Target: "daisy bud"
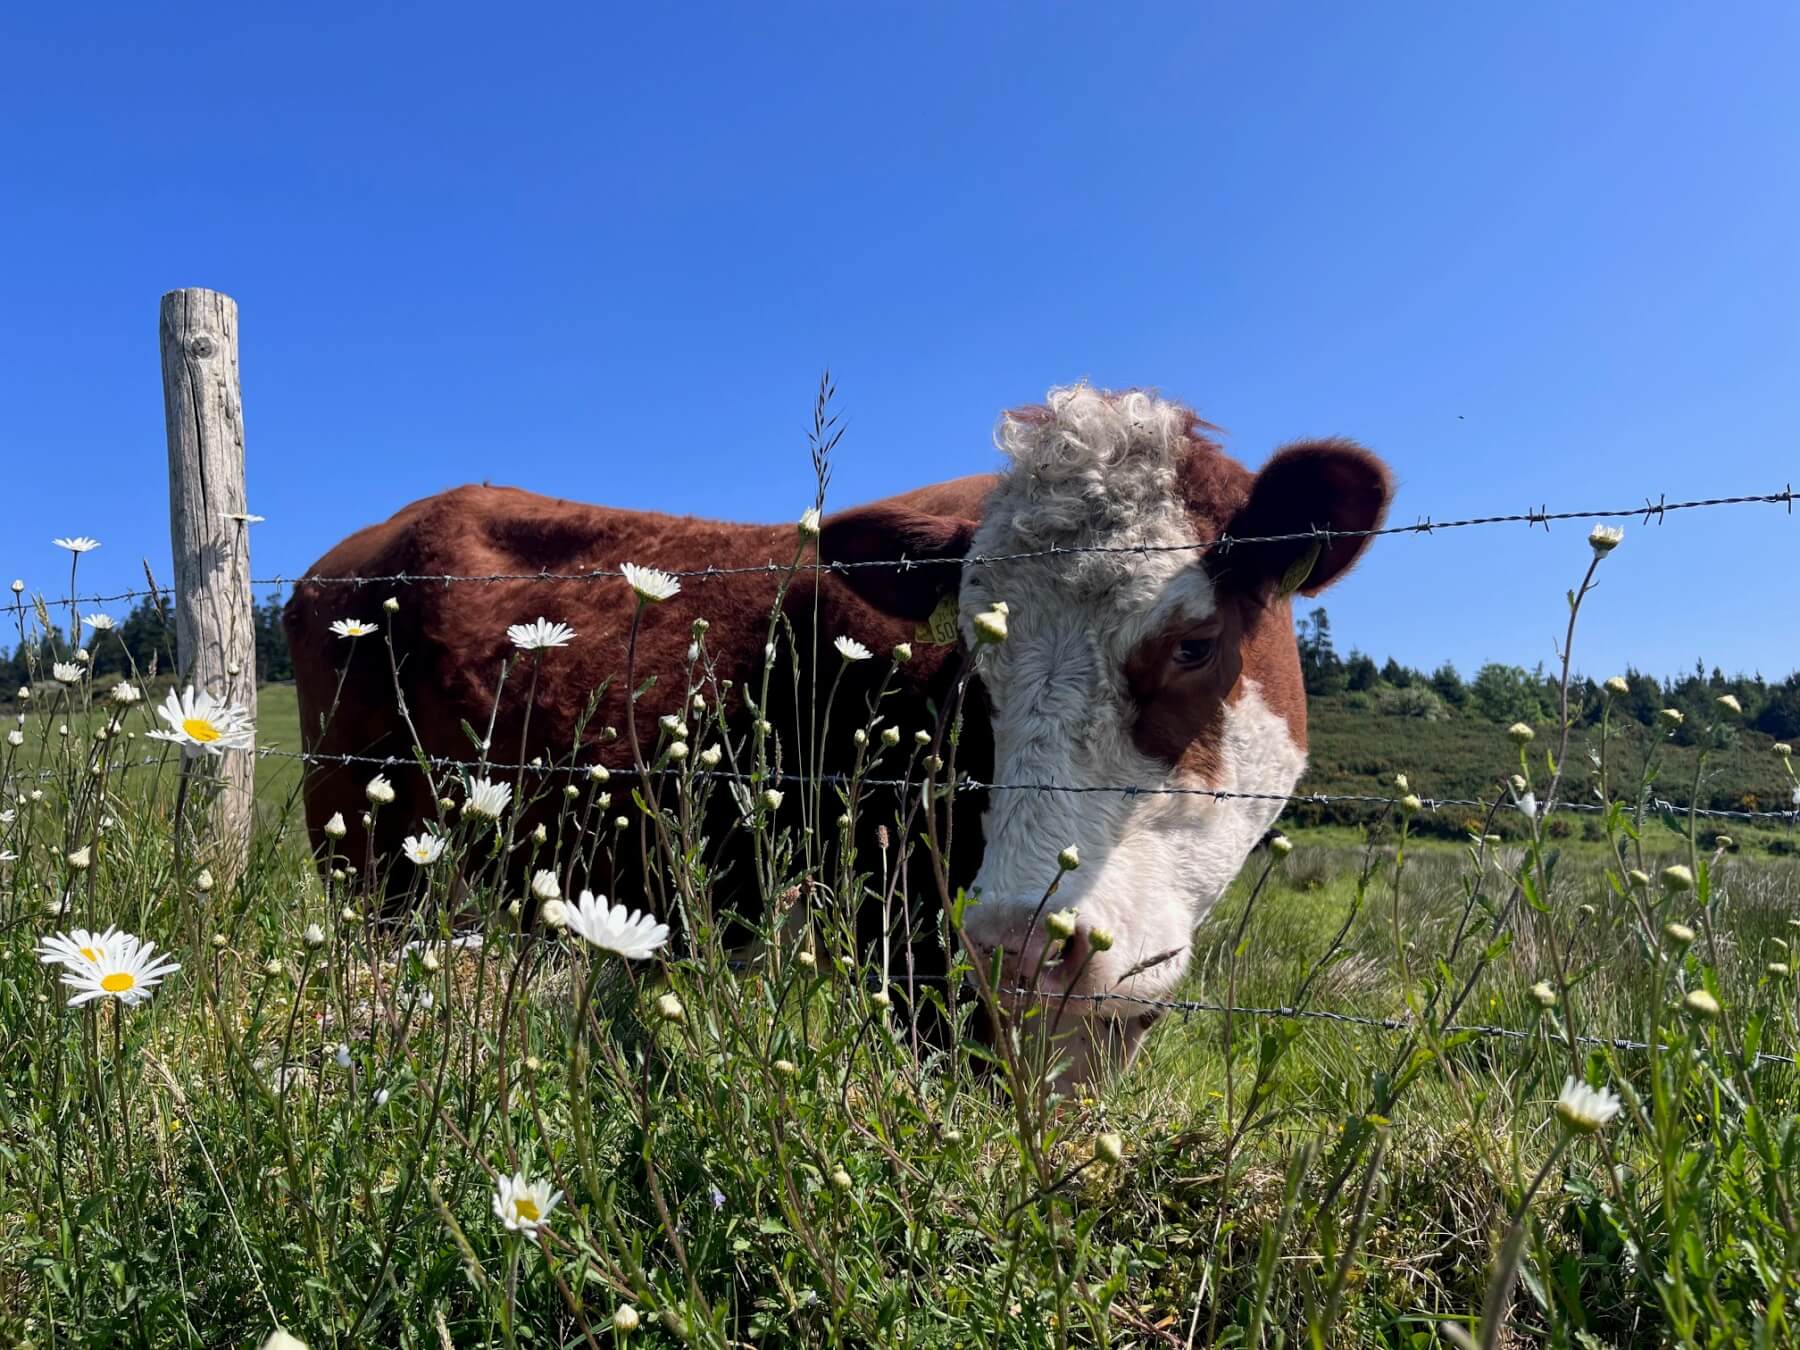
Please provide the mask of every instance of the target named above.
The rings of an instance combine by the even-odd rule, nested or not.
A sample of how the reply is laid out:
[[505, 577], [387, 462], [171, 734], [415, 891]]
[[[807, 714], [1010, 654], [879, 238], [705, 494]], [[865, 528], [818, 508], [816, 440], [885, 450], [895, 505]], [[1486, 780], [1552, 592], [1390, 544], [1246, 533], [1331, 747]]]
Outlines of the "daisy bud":
[[766, 719], [758, 719], [754, 724], [754, 728], [758, 735], [766, 737], [772, 734], [773, 728], [771, 723]]
[[847, 830], [853, 827], [853, 816], [848, 812], [840, 814], [837, 821], [838, 827], [842, 830]]
[[816, 956], [811, 950], [800, 950], [795, 957], [796, 962], [804, 968], [811, 969], [816, 966]]
[[1689, 868], [1684, 865], [1674, 865], [1664, 869], [1661, 874], [1661, 881], [1664, 889], [1673, 892], [1683, 892], [1693, 889], [1694, 878]]
[[834, 1169], [830, 1175], [830, 1181], [833, 1187], [841, 1191], [847, 1191], [851, 1189], [853, 1183], [851, 1177], [845, 1169], [839, 1167]]
[[541, 1072], [543, 1064], [540, 1058], [534, 1055], [528, 1055], [523, 1062], [525, 1070], [532, 1075]]
[[1697, 988], [1688, 992], [1683, 1001], [1684, 1008], [1691, 1015], [1699, 1019], [1709, 1021], [1717, 1020], [1722, 1010], [1716, 998], [1704, 988]]
[[227, 943], [227, 938], [225, 934], [221, 932], [217, 932], [212, 935], [211, 942], [212, 946], [217, 949], [222, 949], [226, 947]]
[[214, 879], [209, 869], [202, 868], [195, 878], [195, 888], [202, 893], [210, 892], [214, 885]]
[[1604, 687], [1608, 692], [1616, 696], [1627, 696], [1630, 691], [1628, 681], [1623, 676], [1614, 676], [1606, 679]]
[[798, 1066], [786, 1059], [776, 1059], [771, 1066], [776, 1073], [784, 1077], [792, 1078], [798, 1074]]
[[613, 819], [612, 825], [615, 830], [622, 830], [628, 827], [629, 822], [625, 816], [618, 816]]
[[1284, 857], [1291, 853], [1294, 846], [1291, 840], [1284, 835], [1277, 834], [1269, 840], [1269, 848], [1277, 857]]
[[15, 579], [11, 584], [11, 590], [15, 595], [20, 594], [25, 590], [25, 583], [20, 579]]
[[665, 1021], [679, 1024], [685, 1022], [685, 1009], [679, 998], [674, 993], [665, 993], [658, 997], [656, 1004], [658, 1015]]
[[608, 792], [601, 792], [595, 799], [595, 804], [602, 812], [611, 806], [611, 794]]
[[1734, 844], [1732, 837], [1723, 833], [1715, 837], [1715, 848], [1721, 850], [1728, 850], [1732, 848]]
[[1784, 742], [1777, 742], [1771, 747], [1774, 754], [1783, 759], [1790, 759], [1793, 753], [1791, 745]]
[[883, 988], [872, 993], [870, 997], [871, 1003], [876, 1007], [884, 1010], [890, 1008], [892, 1003], [891, 995]]
[[998, 644], [1006, 642], [1008, 634], [1007, 613], [997, 606], [976, 616], [972, 622], [978, 645]]
[[722, 749], [717, 745], [712, 745], [704, 749], [698, 757], [702, 766], [708, 769], [716, 768], [722, 760]]
[[1510, 776], [1509, 782], [1515, 795], [1523, 795], [1529, 788], [1528, 780], [1521, 774], [1514, 774]]
[[1623, 540], [1623, 528], [1600, 525], [1596, 525], [1587, 539], [1597, 556], [1602, 557], [1609, 553]]
[[915, 744], [922, 748], [931, 744], [932, 738], [932, 734], [929, 730], [921, 729], [915, 732], [914, 737]]
[[628, 1335], [636, 1331], [640, 1325], [640, 1317], [637, 1311], [630, 1303], [619, 1305], [611, 1319], [614, 1330], [621, 1335]]
[[453, 811], [456, 805], [455, 801], [448, 797], [443, 797], [438, 800], [438, 805], [441, 811], [447, 813]]
[[372, 826], [372, 814], [365, 811], [361, 817], [361, 822], [364, 827], [368, 828]]
[[552, 931], [560, 931], [567, 926], [567, 910], [565, 904], [559, 899], [553, 899], [543, 904], [540, 915], [543, 924]]
[[324, 946], [326, 939], [324, 931], [320, 925], [315, 923], [307, 925], [303, 932], [302, 937], [303, 946], [309, 950], [318, 950]]
[[759, 797], [763, 806], [771, 811], [778, 809], [783, 801], [783, 793], [776, 789], [770, 788], [764, 790]]
[[1080, 866], [1080, 859], [1077, 845], [1068, 845], [1059, 852], [1058, 859], [1059, 868], [1063, 871], [1074, 871]]
[[1771, 962], [1766, 967], [1766, 972], [1770, 975], [1776, 977], [1786, 977], [1790, 972], [1789, 964], [1782, 962]]
[[1696, 937], [1695, 930], [1684, 924], [1672, 921], [1665, 924], [1662, 931], [1670, 944], [1678, 948], [1684, 948], [1692, 944]]
[[1094, 952], [1101, 953], [1109, 950], [1113, 947], [1115, 939], [1110, 929], [1096, 927], [1089, 931], [1089, 945]]
[[815, 507], [804, 511], [797, 524], [798, 534], [802, 540], [813, 540], [819, 537], [821, 530], [821, 515], [819, 509]]
[[395, 790], [385, 776], [378, 774], [370, 780], [365, 789], [368, 800], [377, 805], [384, 805], [393, 803], [396, 797]]
[[912, 654], [911, 644], [903, 642], [895, 645], [891, 652], [895, 664], [903, 664], [911, 660]]
[[1717, 697], [1715, 701], [1716, 705], [1726, 712], [1733, 716], [1741, 717], [1743, 713], [1742, 707], [1736, 696], [1728, 693]]
[[267, 977], [272, 979], [281, 976], [284, 971], [284, 963], [278, 958], [273, 957], [266, 961], [263, 967], [263, 974]]
[[857, 728], [852, 735], [853, 744], [859, 747], [866, 745], [868, 738], [866, 731], [861, 728]]
[[1647, 873], [1639, 869], [1630, 869], [1627, 874], [1627, 879], [1634, 885], [1640, 887], [1648, 887], [1650, 883], [1650, 878]]
[[1408, 776], [1404, 773], [1397, 773], [1393, 779], [1393, 787], [1398, 791], [1402, 793], [1410, 791], [1410, 786]]
[[1671, 728], [1679, 726], [1685, 720], [1682, 712], [1673, 708], [1664, 708], [1657, 714], [1663, 723]]
[[428, 949], [421, 955], [421, 966], [426, 973], [436, 974], [441, 970], [441, 961], [434, 951]]
[[340, 911], [339, 917], [341, 922], [348, 925], [354, 925], [359, 921], [359, 917], [356, 911], [352, 908], [348, 906], [344, 906]]
[[1408, 815], [1418, 812], [1422, 807], [1421, 799], [1415, 794], [1407, 794], [1400, 799], [1398, 804], [1402, 812]]
[[1517, 744], [1524, 745], [1535, 739], [1535, 733], [1532, 727], [1522, 722], [1514, 722], [1507, 730], [1507, 736]]
[[86, 845], [69, 853], [66, 858], [67, 863], [73, 870], [86, 870], [91, 865], [91, 851]]
[[341, 840], [347, 835], [347, 826], [342, 811], [337, 811], [332, 815], [323, 827], [323, 831], [330, 839]]
[[590, 767], [589, 774], [590, 779], [596, 782], [603, 783], [608, 782], [610, 775], [605, 765], [596, 764]]
[[1122, 1138], [1118, 1133], [1106, 1132], [1096, 1136], [1093, 1145], [1093, 1157], [1104, 1166], [1112, 1167], [1117, 1166], [1122, 1162], [1124, 1154], [1124, 1146]]
[[677, 741], [670, 745], [667, 753], [670, 759], [678, 764], [688, 758], [689, 746], [684, 741]]
[[23, 733], [16, 729], [8, 732], [7, 739], [9, 744], [15, 748], [23, 745], [25, 740]]
[[890, 726], [883, 729], [880, 735], [880, 742], [884, 747], [891, 748], [897, 745], [900, 739], [900, 732], [898, 727]]
[[1555, 1006], [1558, 1001], [1558, 996], [1554, 988], [1546, 981], [1540, 981], [1531, 986], [1530, 992], [1532, 996], [1540, 1006], [1547, 1009]]
[[578, 798], [580, 790], [575, 784], [570, 784], [565, 786], [564, 792], [565, 798], [572, 801]]
[[931, 755], [926, 757], [923, 763], [926, 770], [931, 773], [935, 773], [941, 771], [945, 763], [939, 755]]
[[685, 729], [680, 718], [672, 714], [666, 714], [659, 717], [659, 726], [663, 732], [672, 736], [680, 736]]
[[1051, 938], [1065, 940], [1071, 938], [1076, 931], [1078, 911], [1072, 908], [1050, 913], [1045, 920], [1046, 930]]
[[540, 846], [545, 845], [548, 839], [548, 833], [547, 828], [544, 824], [540, 823], [533, 832], [531, 837], [536, 844]]
[[506, 911], [509, 918], [516, 922], [521, 918], [522, 912], [522, 905], [521, 901], [517, 899], [513, 899], [508, 903]]
[[397, 613], [400, 607], [397, 597], [392, 596], [385, 598], [382, 604], [382, 608], [386, 613], [391, 614]]

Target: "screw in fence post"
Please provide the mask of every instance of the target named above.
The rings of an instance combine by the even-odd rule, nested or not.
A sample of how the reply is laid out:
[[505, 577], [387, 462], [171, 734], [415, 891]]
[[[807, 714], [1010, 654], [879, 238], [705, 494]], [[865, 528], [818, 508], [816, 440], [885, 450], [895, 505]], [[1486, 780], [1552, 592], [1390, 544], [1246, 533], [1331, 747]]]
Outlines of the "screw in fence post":
[[[255, 646], [246, 511], [243, 426], [238, 353], [238, 309], [232, 298], [211, 290], [192, 288], [168, 292], [160, 301], [159, 330], [168, 451], [178, 679], [245, 709], [254, 720], [257, 702]], [[210, 827], [215, 844], [214, 869], [234, 876], [247, 858], [253, 814], [254, 755], [229, 752], [218, 759], [184, 759], [184, 773], [218, 771], [224, 786], [212, 803]]]

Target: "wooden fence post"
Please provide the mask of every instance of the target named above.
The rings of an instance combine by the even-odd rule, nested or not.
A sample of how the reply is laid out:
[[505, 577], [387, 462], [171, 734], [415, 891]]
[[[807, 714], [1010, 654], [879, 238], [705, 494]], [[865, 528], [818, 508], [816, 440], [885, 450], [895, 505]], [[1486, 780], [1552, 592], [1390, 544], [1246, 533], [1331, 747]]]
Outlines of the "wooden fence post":
[[[159, 327], [169, 462], [171, 537], [174, 567], [178, 678], [256, 715], [255, 639], [247, 522], [233, 518], [246, 512], [244, 442], [238, 356], [237, 305], [229, 296], [209, 290], [189, 287], [162, 296]], [[234, 876], [247, 859], [253, 815], [254, 754], [229, 751], [204, 767], [221, 775], [224, 784], [212, 806], [213, 865]], [[200, 766], [188, 759], [184, 773]]]

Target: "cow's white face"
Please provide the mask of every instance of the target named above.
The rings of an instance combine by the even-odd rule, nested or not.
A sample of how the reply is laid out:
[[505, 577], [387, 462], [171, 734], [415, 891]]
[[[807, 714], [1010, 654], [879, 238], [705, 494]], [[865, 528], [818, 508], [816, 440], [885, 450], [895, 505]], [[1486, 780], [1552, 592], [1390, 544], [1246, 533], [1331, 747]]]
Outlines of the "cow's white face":
[[[1305, 763], [1304, 712], [1286, 588], [1320, 585], [1319, 565], [1347, 566], [1362, 542], [1352, 540], [1331, 559], [1289, 547], [1263, 546], [1208, 559], [1201, 548], [1226, 530], [1240, 537], [1319, 525], [1367, 529], [1386, 502], [1387, 481], [1377, 462], [1346, 444], [1303, 448], [1355, 466], [1355, 514], [1318, 517], [1318, 493], [1293, 491], [1300, 479], [1292, 470], [1278, 472], [1267, 486], [1308, 513], [1295, 520], [1272, 512], [1263, 485], [1198, 435], [1191, 413], [1143, 392], [1115, 395], [1080, 386], [1053, 392], [1046, 407], [1008, 416], [998, 435], [1012, 465], [986, 503], [970, 552], [991, 556], [1060, 548], [1144, 550], [1023, 558], [966, 569], [959, 599], [965, 639], [975, 646], [974, 618], [1000, 601], [1007, 606], [1007, 639], [979, 649], [978, 669], [992, 709], [996, 783], [1028, 786], [992, 792], [965, 934], [978, 956], [1002, 950], [1005, 979], [1056, 994], [1169, 997], [1185, 970], [1193, 928], [1222, 894], [1280, 810], [1281, 802], [1208, 796], [1205, 791], [1281, 795], [1292, 791]], [[1064, 1024], [1076, 1026], [1074, 1078], [1130, 1059], [1154, 1013], [1143, 1006], [1081, 998], [1068, 1002]], [[1079, 912], [1075, 937], [1046, 953], [1045, 914], [1069, 907]], [[1047, 904], [1042, 902], [1069, 845], [1081, 856]], [[1131, 795], [1102, 790], [1124, 785], [1177, 791]], [[1109, 949], [1091, 940], [1097, 929], [1112, 936]]]

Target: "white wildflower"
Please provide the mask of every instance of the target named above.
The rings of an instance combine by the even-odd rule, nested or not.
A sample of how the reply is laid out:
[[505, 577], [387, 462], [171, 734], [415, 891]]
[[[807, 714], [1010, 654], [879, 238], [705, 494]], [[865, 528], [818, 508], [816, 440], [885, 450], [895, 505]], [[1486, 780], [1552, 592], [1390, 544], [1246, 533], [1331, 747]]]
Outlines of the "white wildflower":
[[621, 564], [620, 571], [630, 587], [642, 602], [659, 603], [672, 598], [680, 592], [681, 587], [676, 578], [667, 572], [626, 562]]
[[553, 622], [541, 617], [531, 623], [510, 625], [507, 630], [507, 637], [518, 650], [525, 651], [535, 651], [564, 647], [577, 635], [572, 629], [560, 622]]

